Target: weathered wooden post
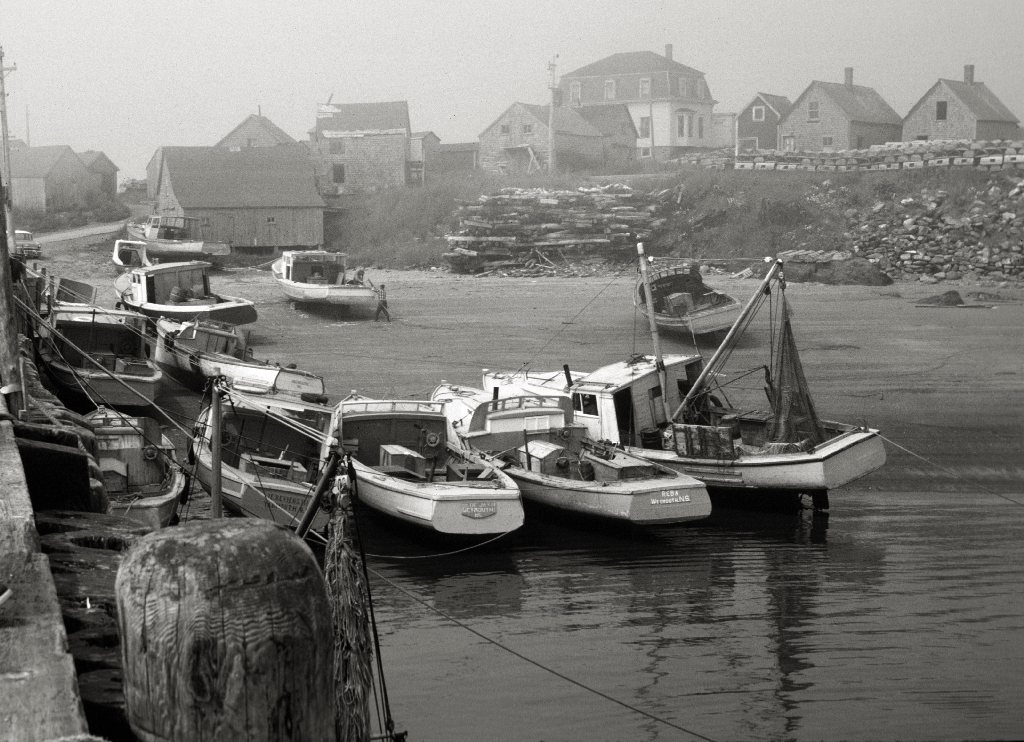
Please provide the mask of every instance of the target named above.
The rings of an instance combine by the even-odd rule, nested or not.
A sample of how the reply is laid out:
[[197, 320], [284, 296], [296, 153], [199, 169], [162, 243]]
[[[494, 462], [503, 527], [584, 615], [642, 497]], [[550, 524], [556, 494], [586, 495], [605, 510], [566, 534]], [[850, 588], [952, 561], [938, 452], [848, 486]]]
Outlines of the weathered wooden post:
[[309, 548], [285, 527], [254, 519], [219, 519], [195, 522], [145, 535], [127, 554], [118, 571], [116, 585], [127, 719], [137, 737], [145, 742], [194, 741], [277, 741], [336, 740], [335, 711], [332, 676], [333, 636], [331, 613], [322, 574]]

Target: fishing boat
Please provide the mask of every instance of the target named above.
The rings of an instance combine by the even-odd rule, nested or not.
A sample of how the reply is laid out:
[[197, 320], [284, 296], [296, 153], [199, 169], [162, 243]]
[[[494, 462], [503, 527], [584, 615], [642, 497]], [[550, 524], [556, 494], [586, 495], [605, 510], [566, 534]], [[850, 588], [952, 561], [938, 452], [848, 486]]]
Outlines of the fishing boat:
[[447, 444], [447, 420], [442, 402], [411, 400], [374, 400], [353, 393], [337, 406], [331, 428], [338, 430], [343, 450], [350, 455], [359, 502], [384, 514], [435, 533], [450, 535], [493, 535], [505, 533], [520, 527], [525, 518], [517, 484], [495, 465], [469, 460], [456, 454]]
[[200, 319], [184, 322], [161, 318], [156, 321], [156, 338], [153, 358], [164, 372], [187, 387], [201, 390], [210, 378], [221, 376], [238, 385], [299, 396], [304, 393], [322, 395], [325, 391], [323, 378], [290, 365], [282, 367], [264, 360], [255, 359], [247, 341], [247, 334], [234, 325]]
[[200, 218], [175, 215], [151, 215], [142, 223], [129, 222], [126, 226], [126, 231], [131, 239], [144, 243], [150, 255], [154, 257], [169, 255], [198, 255], [219, 256], [230, 255], [230, 245], [224, 242], [203, 240]]
[[157, 421], [149, 417], [130, 416], [107, 407], [100, 407], [85, 416], [85, 421], [92, 426], [97, 446], [96, 457], [110, 505], [110, 512], [155, 529], [174, 524], [177, 520], [179, 506], [187, 495], [188, 477], [177, 462], [174, 444], [161, 429]]
[[[592, 438], [617, 442], [627, 450], [704, 481], [714, 501], [768, 507], [786, 507], [802, 502], [807, 495], [816, 510], [829, 509], [829, 492], [884, 466], [885, 447], [877, 429], [819, 418], [798, 356], [785, 290], [782, 261], [775, 261], [713, 356], [705, 364], [700, 355], [661, 355], [656, 325], [651, 322], [655, 355], [634, 356], [587, 373], [574, 372], [568, 365], [558, 372], [484, 372], [484, 389], [503, 388], [503, 395], [519, 394], [524, 390], [558, 391], [571, 397], [576, 420], [585, 424]], [[725, 373], [725, 363], [755, 312], [772, 296], [770, 359], [746, 372]], [[641, 246], [641, 272], [647, 271]]]
[[363, 281], [361, 276], [349, 275], [346, 271], [346, 254], [319, 250], [283, 251], [280, 257], [272, 263], [271, 269], [275, 279], [287, 297], [294, 302], [329, 305], [354, 310], [372, 311], [377, 305], [380, 295], [380, 291], [370, 284]]
[[[224, 508], [239, 515], [262, 518], [294, 528], [299, 524], [315, 493], [320, 471], [321, 449], [327, 445], [333, 408], [326, 405], [327, 397], [312, 394], [294, 395], [266, 391], [263, 387], [250, 388], [237, 384], [218, 384], [216, 393], [225, 395], [215, 407], [221, 412], [219, 421], [220, 489]], [[198, 481], [208, 492], [213, 490], [213, 449], [211, 439], [213, 433], [215, 405], [209, 404], [198, 415], [189, 452], [189, 463], [194, 465]], [[314, 530], [323, 531], [329, 521], [324, 511], [318, 511], [312, 524]]]
[[499, 467], [516, 482], [524, 499], [566, 512], [641, 525], [677, 523], [707, 518], [712, 511], [706, 487], [701, 482], [619, 448], [590, 438], [584, 425], [573, 422], [572, 402], [567, 396], [527, 394], [495, 399], [484, 390], [442, 382], [432, 393], [431, 400], [444, 403], [450, 441], [457, 441], [461, 453], [469, 459]]
[[164, 374], [148, 357], [145, 338], [147, 318], [135, 312], [121, 309], [105, 309], [85, 303], [56, 302], [51, 305], [46, 319], [37, 324], [37, 353], [42, 364], [60, 393], [70, 403], [88, 402], [93, 406], [102, 404], [121, 409], [144, 408], [152, 404], [158, 392]]
[[[197, 319], [207, 319], [237, 325], [256, 322], [257, 312], [253, 302], [242, 298], [217, 294], [211, 291], [209, 275], [212, 265], [204, 261], [193, 261], [152, 264], [144, 249], [141, 254], [143, 264], [129, 269], [115, 279], [115, 288], [120, 305], [153, 318], [165, 317], [181, 322]], [[114, 262], [123, 266], [122, 252], [139, 252], [139, 247], [118, 239], [114, 249]]]
[[713, 289], [705, 284], [698, 265], [688, 262], [666, 261], [662, 258], [660, 266], [651, 265], [649, 275], [651, 302], [646, 301], [647, 291], [642, 277], [638, 278], [634, 294], [634, 305], [646, 316], [653, 310], [653, 317], [660, 330], [691, 335], [703, 335], [729, 330], [742, 310], [741, 301], [727, 294]]

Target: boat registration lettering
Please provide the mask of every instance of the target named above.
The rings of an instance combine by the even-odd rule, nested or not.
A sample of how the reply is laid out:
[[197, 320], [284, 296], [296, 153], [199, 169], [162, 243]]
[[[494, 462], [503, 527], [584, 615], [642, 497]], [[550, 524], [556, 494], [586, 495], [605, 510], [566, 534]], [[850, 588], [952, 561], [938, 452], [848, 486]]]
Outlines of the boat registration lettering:
[[490, 502], [473, 502], [464, 506], [461, 512], [463, 516], [473, 519], [482, 519], [491, 517], [497, 514], [497, 507], [496, 503]]
[[651, 498], [651, 505], [661, 505], [683, 503], [687, 503], [691, 501], [690, 494], [683, 493], [678, 490], [666, 490], [661, 492], [658, 496]]

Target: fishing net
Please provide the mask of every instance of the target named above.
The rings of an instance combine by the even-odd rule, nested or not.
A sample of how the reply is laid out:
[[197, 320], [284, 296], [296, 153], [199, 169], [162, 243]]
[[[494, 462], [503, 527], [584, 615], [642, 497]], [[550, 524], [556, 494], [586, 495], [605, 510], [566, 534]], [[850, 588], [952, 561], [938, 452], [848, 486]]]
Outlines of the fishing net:
[[811, 398], [797, 350], [790, 319], [789, 308], [784, 296], [781, 292], [780, 320], [771, 373], [769, 392], [773, 416], [769, 423], [767, 440], [776, 443], [807, 443], [808, 447], [822, 442], [825, 437]]

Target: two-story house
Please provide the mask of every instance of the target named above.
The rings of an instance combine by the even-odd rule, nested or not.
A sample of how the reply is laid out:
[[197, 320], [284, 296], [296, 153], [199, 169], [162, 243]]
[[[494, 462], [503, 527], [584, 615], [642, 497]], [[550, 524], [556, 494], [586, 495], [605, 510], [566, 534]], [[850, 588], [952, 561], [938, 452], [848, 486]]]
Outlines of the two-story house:
[[704, 73], [673, 60], [673, 47], [668, 44], [663, 55], [648, 51], [617, 53], [563, 75], [559, 83], [563, 103], [571, 108], [583, 108], [608, 105], [625, 104], [638, 134], [637, 142], [638, 156], [664, 160], [676, 156], [689, 148], [715, 146], [712, 136], [712, 118], [715, 101], [712, 97]]
[[792, 105], [791, 101], [784, 96], [758, 92], [754, 97], [739, 113], [736, 120], [736, 133], [740, 150], [772, 150], [778, 148], [778, 125], [784, 115], [788, 113]]
[[1017, 118], [984, 83], [974, 80], [974, 65], [965, 65], [963, 81], [939, 79], [910, 110], [903, 120], [903, 140], [942, 139], [993, 140], [1021, 138], [1022, 134]]
[[853, 68], [845, 68], [845, 83], [812, 81], [796, 100], [790, 110], [780, 120], [778, 130], [781, 149], [789, 151], [812, 151], [858, 149], [900, 140], [902, 133], [902, 120], [887, 102], [872, 88], [853, 84]]
[[405, 185], [408, 181], [412, 134], [407, 101], [392, 101], [375, 103], [322, 104], [318, 108], [315, 127], [310, 133], [310, 148], [317, 163], [321, 192], [327, 195], [337, 195], [386, 187]]

